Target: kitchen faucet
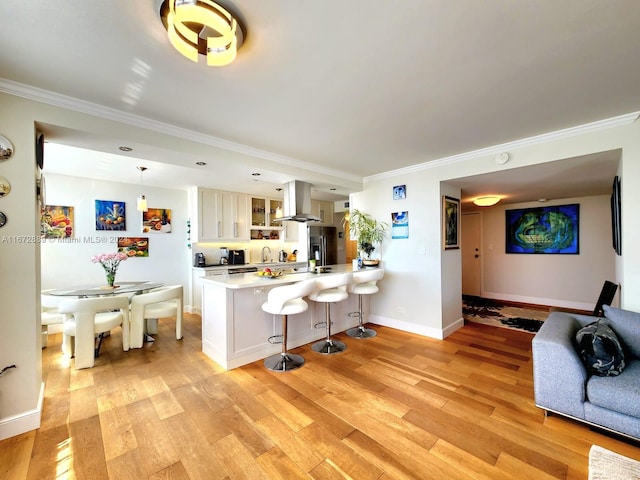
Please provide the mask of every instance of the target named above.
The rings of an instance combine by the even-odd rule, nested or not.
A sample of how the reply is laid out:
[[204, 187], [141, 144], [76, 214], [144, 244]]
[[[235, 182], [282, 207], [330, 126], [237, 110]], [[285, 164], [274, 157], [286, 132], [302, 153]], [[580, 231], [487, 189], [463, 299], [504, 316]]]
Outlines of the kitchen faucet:
[[264, 246], [262, 250], [262, 263], [266, 263], [267, 261], [265, 250], [268, 250], [269, 256], [269, 260], [270, 258], [271, 253], [272, 253], [270, 248], [268, 246]]

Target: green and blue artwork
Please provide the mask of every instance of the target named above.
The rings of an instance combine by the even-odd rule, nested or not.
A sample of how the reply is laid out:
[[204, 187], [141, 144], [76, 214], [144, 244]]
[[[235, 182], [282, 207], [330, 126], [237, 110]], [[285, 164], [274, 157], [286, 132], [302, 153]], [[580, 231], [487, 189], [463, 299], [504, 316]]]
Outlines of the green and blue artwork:
[[510, 210], [506, 210], [506, 253], [557, 254], [579, 254], [579, 204], [553, 206]]

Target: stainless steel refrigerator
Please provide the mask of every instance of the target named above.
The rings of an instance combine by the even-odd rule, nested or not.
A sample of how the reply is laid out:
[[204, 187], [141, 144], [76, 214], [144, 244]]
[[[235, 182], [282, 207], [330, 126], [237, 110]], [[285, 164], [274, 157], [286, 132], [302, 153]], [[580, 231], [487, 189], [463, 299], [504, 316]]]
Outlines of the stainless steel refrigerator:
[[337, 231], [336, 227], [330, 226], [309, 226], [309, 246], [308, 250], [309, 254], [309, 259], [317, 259], [317, 265], [321, 266], [337, 264]]

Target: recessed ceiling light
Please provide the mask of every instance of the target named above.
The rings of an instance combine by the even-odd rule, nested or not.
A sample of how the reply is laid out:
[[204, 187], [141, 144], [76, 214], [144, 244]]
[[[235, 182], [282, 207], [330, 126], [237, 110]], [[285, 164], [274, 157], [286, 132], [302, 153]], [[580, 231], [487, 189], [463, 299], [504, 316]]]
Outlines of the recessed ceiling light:
[[123, 146], [117, 147], [120, 148], [118, 149], [125, 152], [129, 152], [133, 150], [131, 147]]
[[198, 161], [200, 162], [196, 162], [196, 165], [201, 166], [205, 166], [206, 164], [206, 162]]

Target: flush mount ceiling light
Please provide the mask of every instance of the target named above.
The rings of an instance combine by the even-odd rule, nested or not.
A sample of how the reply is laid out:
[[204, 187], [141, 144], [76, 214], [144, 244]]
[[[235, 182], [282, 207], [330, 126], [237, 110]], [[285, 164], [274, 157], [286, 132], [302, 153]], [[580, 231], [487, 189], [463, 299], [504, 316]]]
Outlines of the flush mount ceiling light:
[[223, 66], [229, 64], [235, 59], [237, 50], [242, 44], [244, 38], [242, 30], [236, 19], [225, 9], [211, 0], [164, 0], [160, 9], [160, 16], [167, 31], [170, 42], [182, 55], [197, 63], [200, 55], [206, 56], [208, 66]]
[[[147, 212], [148, 210], [147, 202], [146, 198], [144, 194], [141, 194], [137, 199], [137, 210], [141, 212]], [[141, 179], [140, 183], [142, 188], [143, 182], [143, 174], [147, 167], [139, 166], [137, 168], [140, 172]]]
[[489, 195], [491, 196], [487, 196], [479, 197], [473, 200], [473, 203], [478, 206], [492, 206], [496, 204], [500, 201], [501, 197], [494, 195]]

